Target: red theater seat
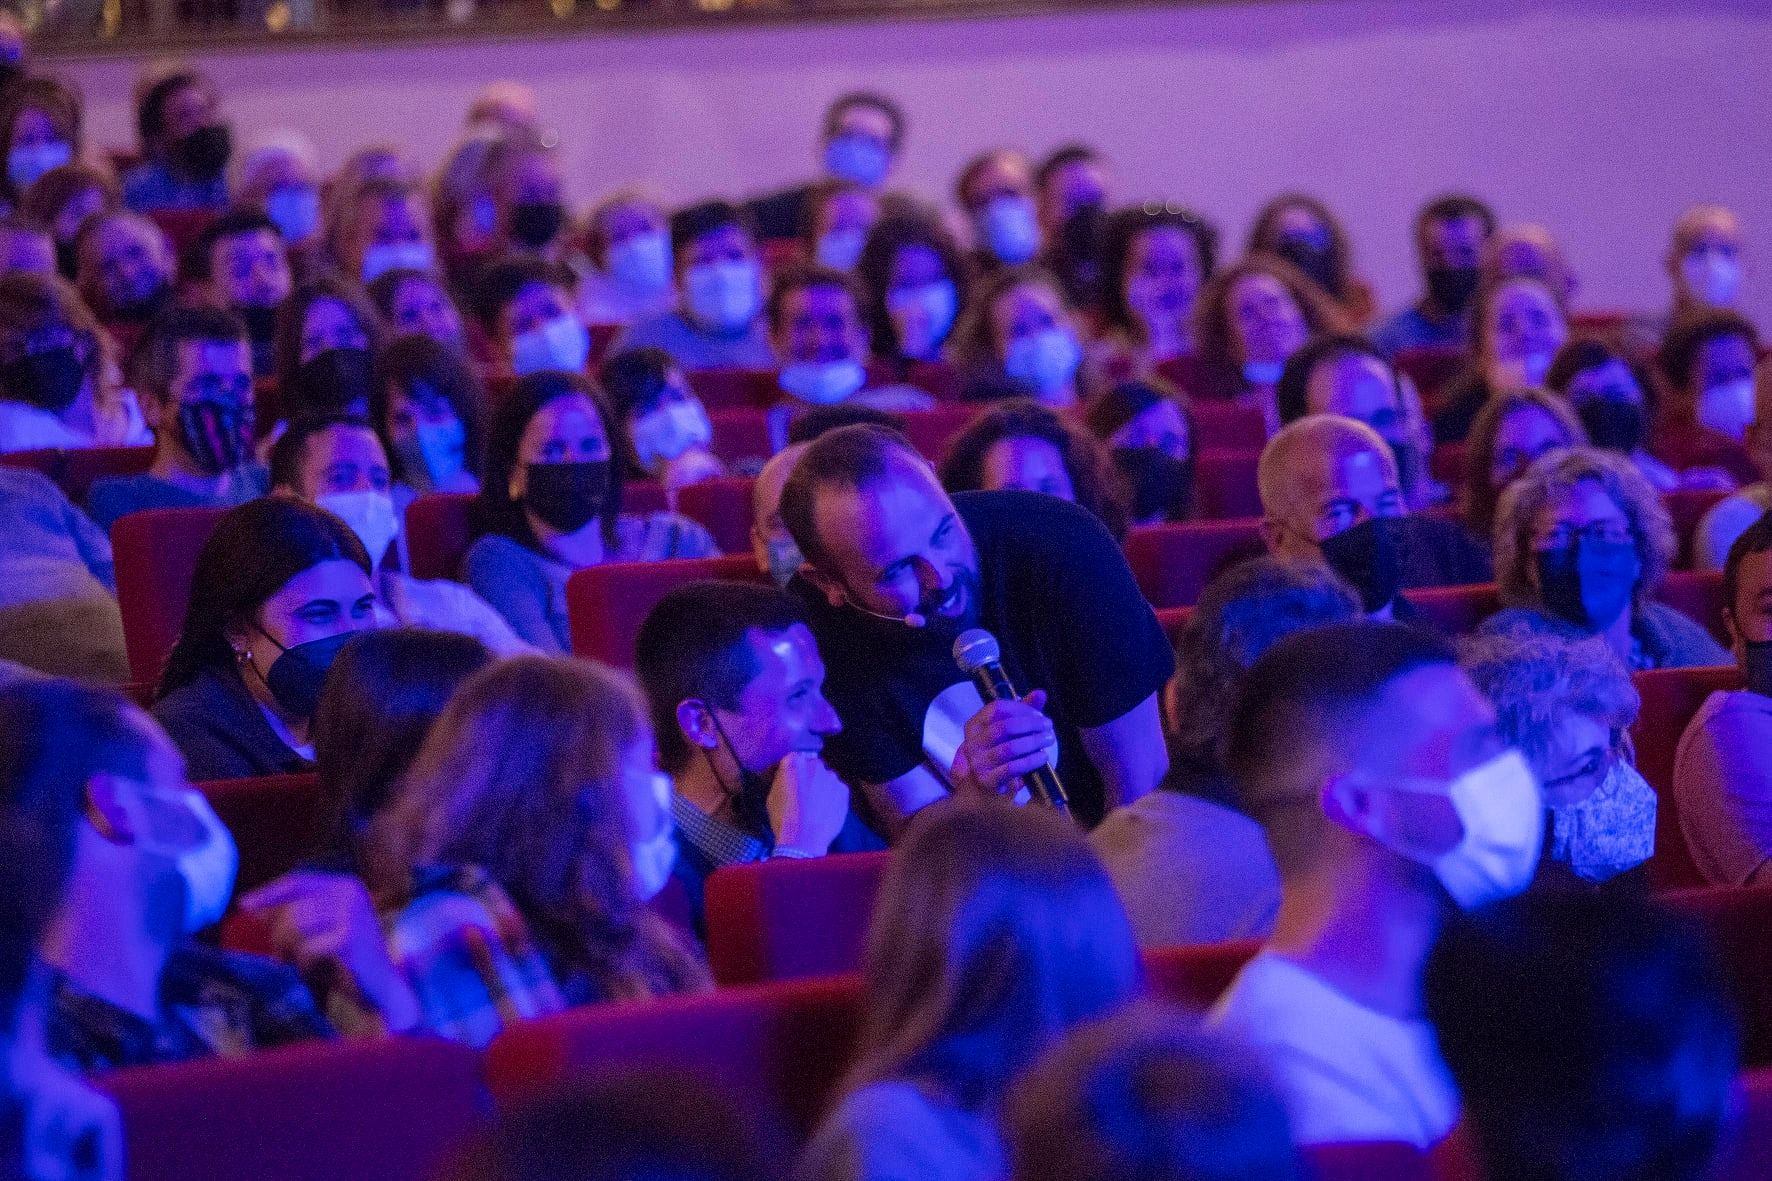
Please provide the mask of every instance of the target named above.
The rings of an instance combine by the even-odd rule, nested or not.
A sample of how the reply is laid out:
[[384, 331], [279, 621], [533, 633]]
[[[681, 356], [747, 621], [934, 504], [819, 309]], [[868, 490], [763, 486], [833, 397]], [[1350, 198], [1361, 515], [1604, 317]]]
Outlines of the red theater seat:
[[1434, 628], [1447, 635], [1467, 635], [1473, 633], [1481, 622], [1500, 609], [1497, 591], [1493, 582], [1460, 586], [1412, 589], [1403, 592], [1405, 598], [1424, 615]]
[[1211, 579], [1233, 560], [1262, 550], [1259, 519], [1247, 519], [1203, 521], [1136, 527], [1129, 532], [1125, 547], [1128, 562], [1143, 593], [1156, 608], [1191, 606]]
[[1402, 350], [1395, 359], [1396, 367], [1413, 381], [1423, 400], [1431, 404], [1447, 384], [1462, 371], [1466, 362], [1465, 350], [1455, 347], [1424, 347]]
[[62, 468], [55, 479], [70, 500], [79, 505], [84, 505], [91, 486], [100, 479], [141, 474], [147, 471], [153, 460], [154, 446], [112, 447], [73, 449], [63, 452]]
[[426, 1038], [308, 1044], [247, 1056], [115, 1072], [93, 1081], [116, 1100], [122, 1116], [128, 1179], [141, 1181], [314, 1181], [324, 1178], [350, 1178], [354, 1181], [422, 1181], [431, 1176], [451, 1146], [480, 1119], [484, 1106], [476, 1054], [465, 1046]]
[[771, 453], [767, 414], [763, 409], [740, 407], [742, 408], [710, 409], [709, 416], [712, 427], [712, 452], [728, 464], [749, 460], [755, 461], [768, 457]]
[[196, 784], [235, 839], [241, 857], [235, 895], [243, 894], [292, 870], [324, 851], [329, 838], [327, 809], [316, 778], [311, 773], [211, 781]]
[[183, 269], [183, 260], [186, 252], [193, 248], [204, 231], [217, 216], [216, 211], [205, 209], [168, 208], [151, 211], [146, 215], [165, 235]]
[[1221, 402], [1193, 400], [1188, 407], [1194, 431], [1194, 445], [1197, 450], [1219, 449], [1235, 451], [1261, 451], [1267, 440], [1266, 420], [1260, 409]]
[[905, 434], [918, 451], [932, 462], [939, 464], [945, 456], [954, 439], [977, 418], [984, 408], [978, 405], [964, 403], [937, 406], [928, 410], [911, 412], [902, 415], [905, 425]]
[[1685, 570], [1692, 566], [1694, 557], [1694, 542], [1698, 524], [1706, 513], [1729, 494], [1718, 490], [1676, 490], [1662, 494], [1663, 502], [1671, 517], [1679, 544], [1675, 565], [1676, 569]]
[[1178, 642], [1188, 618], [1193, 611], [1190, 607], [1158, 608], [1155, 613], [1172, 647]]
[[963, 383], [959, 371], [953, 366], [945, 362], [919, 362], [911, 365], [903, 380], [907, 384], [924, 391], [939, 401], [953, 401], [959, 397]]
[[566, 592], [573, 653], [619, 667], [632, 668], [638, 631], [647, 614], [667, 592], [683, 584], [704, 579], [727, 579], [757, 583], [766, 580], [749, 553], [716, 558], [634, 563], [613, 563], [581, 569], [569, 579]]
[[1674, 571], [1667, 575], [1655, 593], [1658, 600], [1679, 610], [1708, 629], [1720, 643], [1727, 645], [1728, 641], [1723, 621], [1724, 600], [1721, 571]]
[[755, 479], [747, 477], [730, 477], [703, 481], [682, 488], [678, 494], [678, 508], [680, 512], [707, 528], [722, 551], [727, 554], [743, 554], [749, 551], [752, 519], [752, 495]]
[[1680, 823], [1676, 798], [1673, 791], [1673, 772], [1678, 741], [1697, 710], [1713, 691], [1740, 688], [1740, 674], [1734, 666], [1656, 670], [1636, 673], [1632, 678], [1641, 698], [1641, 710], [1631, 732], [1638, 770], [1656, 791], [1658, 798], [1655, 851], [1649, 866], [1651, 880], [1661, 889], [1705, 884], [1690, 856]]
[[58, 480], [65, 458], [66, 452], [53, 448], [43, 448], [14, 451], [0, 454], [0, 466], [34, 470], [54, 481]]
[[776, 370], [731, 369], [719, 368], [692, 371], [686, 374], [689, 384], [708, 410], [749, 407], [766, 408], [779, 398]]
[[207, 508], [145, 510], [124, 516], [113, 527], [111, 535], [116, 568], [119, 605], [132, 681], [155, 683], [182, 627], [198, 555], [224, 510]]
[[716, 980], [722, 987], [854, 971], [862, 964], [868, 922], [889, 854], [880, 852], [828, 856], [810, 860], [772, 860], [720, 868], [708, 878], [705, 897], [709, 964]]
[[626, 329], [626, 325], [597, 323], [587, 325], [590, 337], [590, 349], [588, 365], [593, 368], [599, 365], [609, 354], [611, 347]]
[[1454, 488], [1460, 488], [1465, 484], [1468, 473], [1468, 451], [1465, 442], [1441, 443], [1434, 447], [1430, 457], [1430, 472], [1434, 478]]
[[1151, 992], [1167, 1001], [1198, 1010], [1209, 1009], [1226, 990], [1242, 968], [1260, 949], [1261, 941], [1250, 939], [1211, 944], [1154, 949], [1144, 953], [1143, 958], [1148, 986]]
[[[1206, 384], [1198, 358], [1191, 354], [1174, 357], [1155, 366], [1158, 376], [1192, 399]], [[1197, 403], [1194, 409], [1200, 409]]]
[[1755, 1068], [1772, 1067], [1772, 955], [1767, 952], [1767, 932], [1772, 929], [1772, 887], [1686, 889], [1669, 894], [1668, 903], [1697, 921], [1706, 931], [1727, 977], [1731, 982], [1742, 1020], [1743, 1065]]
[[460, 577], [462, 560], [471, 544], [470, 509], [475, 497], [472, 493], [436, 493], [419, 496], [407, 507], [405, 518], [410, 574], [418, 579], [448, 579]]
[[1258, 451], [1236, 451], [1208, 448], [1198, 453], [1194, 475], [1196, 517], [1208, 520], [1216, 520], [1261, 517], [1262, 510], [1257, 483]]

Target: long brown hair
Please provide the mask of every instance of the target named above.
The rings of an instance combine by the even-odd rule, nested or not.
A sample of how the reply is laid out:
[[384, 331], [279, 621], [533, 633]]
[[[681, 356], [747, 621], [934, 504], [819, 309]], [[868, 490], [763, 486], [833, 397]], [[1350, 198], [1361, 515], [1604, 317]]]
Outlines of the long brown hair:
[[396, 890], [422, 865], [472, 865], [483, 869], [509, 895], [563, 979], [583, 979], [595, 997], [624, 999], [706, 989], [709, 979], [698, 957], [638, 895], [631, 852], [634, 826], [622, 781], [624, 759], [636, 744], [652, 742], [638, 694], [626, 677], [601, 665], [563, 658], [524, 656], [497, 663], [467, 680], [438, 717], [377, 831], [378, 861], [400, 875], [399, 880], [375, 883], [382, 894]]
[[1202, 388], [1186, 390], [1192, 396], [1226, 400], [1239, 396], [1245, 390], [1241, 363], [1238, 359], [1230, 306], [1232, 290], [1241, 279], [1252, 274], [1266, 274], [1284, 286], [1298, 305], [1313, 337], [1352, 331], [1327, 292], [1291, 263], [1273, 254], [1254, 253], [1213, 276], [1201, 290], [1194, 307], [1194, 341]]
[[1004, 801], [961, 798], [920, 811], [893, 857], [878, 894], [866, 960], [866, 1002], [857, 1055], [844, 1092], [889, 1079], [909, 1080], [929, 1086], [966, 1109], [995, 1107], [1008, 1083], [1059, 1034], [1132, 998], [1141, 988], [1141, 969], [1130, 925], [1106, 871], [1074, 824], [1042, 808], [1016, 808]]

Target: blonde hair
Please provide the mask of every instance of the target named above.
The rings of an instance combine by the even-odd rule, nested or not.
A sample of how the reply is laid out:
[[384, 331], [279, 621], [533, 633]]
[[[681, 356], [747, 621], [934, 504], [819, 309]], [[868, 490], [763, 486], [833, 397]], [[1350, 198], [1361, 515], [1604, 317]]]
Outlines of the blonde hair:
[[1494, 455], [1500, 430], [1508, 416], [1524, 408], [1536, 408], [1551, 417], [1563, 431], [1567, 446], [1586, 446], [1589, 442], [1587, 432], [1566, 400], [1558, 395], [1541, 389], [1527, 389], [1491, 395], [1474, 419], [1467, 437], [1467, 471], [1462, 503], [1462, 515], [1471, 531], [1480, 537], [1489, 534], [1494, 523], [1496, 492], [1491, 479]]
[[1627, 457], [1599, 449], [1583, 447], [1550, 452], [1538, 459], [1501, 494], [1493, 530], [1495, 567], [1500, 600], [1504, 605], [1539, 607], [1540, 597], [1530, 581], [1533, 558], [1532, 533], [1539, 515], [1557, 497], [1587, 481], [1598, 482], [1628, 519], [1642, 571], [1633, 592], [1633, 605], [1639, 607], [1644, 597], [1654, 590], [1668, 570], [1678, 545], [1670, 516], [1659, 495]]
[[886, 871], [873, 917], [865, 970], [865, 1010], [857, 1055], [844, 1092], [892, 1078], [912, 1079], [932, 1087], [971, 1111], [994, 1107], [1010, 1080], [1058, 1035], [1131, 999], [1141, 987], [1141, 969], [1129, 922], [1104, 868], [1075, 826], [1050, 811], [989, 799], [953, 799], [919, 812]]
[[1400, 481], [1396, 460], [1387, 442], [1367, 424], [1345, 416], [1329, 414], [1311, 414], [1290, 423], [1269, 440], [1260, 454], [1257, 467], [1257, 486], [1264, 516], [1279, 520], [1296, 492], [1296, 467], [1300, 454], [1318, 451], [1343, 456], [1369, 452], [1377, 455], [1388, 466], [1392, 476]]
[[588, 978], [594, 993], [614, 1000], [706, 988], [708, 976], [697, 958], [638, 895], [631, 852], [635, 836], [622, 779], [624, 757], [637, 744], [651, 741], [638, 693], [624, 675], [596, 664], [564, 658], [525, 655], [496, 664], [471, 677], [457, 692], [432, 727], [380, 828], [377, 841], [398, 881], [384, 884], [403, 889], [415, 869], [434, 864], [478, 866], [506, 891], [562, 975]]

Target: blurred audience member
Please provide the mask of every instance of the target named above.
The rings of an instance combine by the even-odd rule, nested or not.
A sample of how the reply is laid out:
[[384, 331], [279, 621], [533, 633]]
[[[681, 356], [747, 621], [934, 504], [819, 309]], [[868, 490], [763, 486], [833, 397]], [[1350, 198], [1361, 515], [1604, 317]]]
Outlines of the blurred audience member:
[[840, 179], [827, 179], [814, 184], [809, 191], [806, 220], [800, 235], [804, 257], [819, 266], [843, 273], [852, 273], [861, 256], [868, 235], [882, 215], [881, 200], [876, 193], [857, 183]]
[[256, 135], [233, 166], [232, 199], [236, 204], [259, 207], [270, 217], [289, 252], [297, 271], [310, 278], [320, 265], [323, 240], [321, 181], [315, 145], [307, 136], [294, 130], [276, 129]]
[[236, 207], [207, 225], [198, 240], [195, 257], [202, 263], [198, 279], [207, 281], [212, 301], [220, 307], [237, 315], [246, 325], [251, 345], [254, 377], [269, 376], [275, 369], [278, 313], [293, 291], [293, 278], [285, 243], [275, 223], [256, 207]]
[[1747, 433], [1746, 442], [1754, 464], [1761, 474], [1759, 479], [1718, 502], [1700, 520], [1693, 541], [1693, 565], [1700, 570], [1722, 569], [1734, 540], [1772, 507], [1772, 481], [1767, 480], [1772, 471], [1772, 362], [1761, 361], [1756, 370], [1754, 420]]
[[666, 312], [638, 322], [619, 341], [620, 348], [660, 347], [671, 355], [683, 369], [733, 368], [770, 369], [778, 364], [763, 313], [766, 284], [750, 223], [742, 211], [725, 201], [708, 201], [677, 212], [670, 218], [669, 234], [674, 250], [674, 272], [682, 300], [682, 310]]
[[112, 335], [124, 357], [133, 351], [146, 324], [167, 306], [174, 293], [177, 265], [166, 237], [149, 219], [125, 211], [89, 217], [76, 238], [76, 284], [83, 299]]
[[[977, 287], [965, 319], [956, 330], [956, 360], [969, 370], [974, 384], [995, 397], [1003, 385], [1059, 409], [1077, 404], [1083, 394], [1077, 381], [1082, 358], [1081, 329], [1054, 276], [1040, 268], [998, 268]], [[967, 397], [980, 397], [980, 389], [967, 390]]]
[[484, 166], [495, 215], [493, 239], [495, 251], [519, 252], [542, 257], [553, 263], [563, 263], [566, 249], [567, 210], [563, 197], [563, 179], [558, 157], [550, 138], [531, 128], [510, 130], [491, 144]]
[[939, 362], [968, 299], [970, 283], [967, 263], [949, 232], [932, 213], [904, 212], [885, 215], [870, 232], [855, 271], [864, 293], [863, 305], [871, 339], [871, 352], [876, 359], [894, 367], [898, 378], [914, 363]]
[[[873, 193], [881, 193], [905, 141], [906, 119], [902, 108], [887, 95], [871, 91], [853, 91], [836, 97], [825, 110], [818, 146], [823, 177], [851, 183]], [[755, 224], [758, 236], [767, 241], [788, 241], [800, 236], [807, 220], [814, 183], [806, 183], [746, 203], [745, 216]]]
[[1494, 284], [1518, 277], [1531, 278], [1543, 284], [1566, 313], [1579, 286], [1577, 278], [1562, 249], [1546, 226], [1528, 223], [1500, 227], [1485, 241], [1481, 266], [1486, 280]]
[[1426, 509], [1444, 498], [1429, 472], [1430, 454], [1417, 443], [1416, 432], [1405, 390], [1406, 379], [1380, 352], [1360, 336], [1337, 335], [1318, 338], [1290, 358], [1274, 391], [1279, 422], [1286, 425], [1308, 414], [1336, 414], [1364, 422], [1385, 440], [1397, 462], [1407, 504], [1414, 510]]
[[608, 358], [599, 369], [599, 380], [624, 428], [625, 475], [652, 477], [662, 482], [669, 496], [685, 485], [727, 474], [725, 465], [711, 453], [712, 425], [705, 407], [671, 357], [660, 348], [627, 349]]
[[951, 493], [1008, 489], [1043, 493], [1081, 505], [1095, 515], [1117, 541], [1123, 540], [1128, 526], [1126, 500], [1104, 447], [1094, 437], [1068, 422], [1059, 413], [1029, 398], [997, 403], [952, 441], [939, 470], [943, 486]]
[[1032, 165], [1025, 155], [1013, 149], [994, 149], [969, 159], [956, 180], [955, 197], [972, 230], [974, 267], [985, 276], [999, 269], [1020, 267], [1036, 260], [1046, 245], [1040, 224]]
[[1737, 303], [1743, 276], [1742, 252], [1743, 236], [1736, 214], [1723, 206], [1699, 204], [1685, 211], [1674, 225], [1665, 265], [1673, 286], [1672, 319], [1703, 309], [1730, 308]]
[[1109, 162], [1100, 150], [1086, 143], [1072, 142], [1058, 147], [1041, 160], [1034, 174], [1040, 226], [1047, 243], [1057, 243], [1067, 227], [1085, 210], [1104, 211], [1109, 202], [1112, 179]]
[[0, 466], [0, 518], [7, 523], [0, 535], [0, 659], [48, 673], [121, 683], [130, 679], [118, 606], [114, 597], [115, 575], [109, 538], [73, 505], [54, 483], [34, 470]]
[[393, 481], [394, 504], [401, 516], [416, 496], [438, 493], [476, 493], [482, 450], [480, 444], [486, 392], [472, 368], [458, 352], [428, 336], [414, 334], [395, 338], [376, 357], [375, 381], [370, 393], [369, 418], [387, 454]]
[[1496, 218], [1487, 205], [1473, 196], [1450, 194], [1432, 200], [1416, 214], [1414, 240], [1423, 278], [1423, 294], [1418, 300], [1379, 325], [1372, 333], [1373, 344], [1391, 358], [1406, 350], [1426, 348], [1464, 348], [1471, 336], [1467, 314], [1481, 278], [1480, 265], [1484, 243], [1495, 232]]
[[1617, 349], [1595, 337], [1571, 339], [1557, 354], [1544, 378], [1547, 389], [1563, 398], [1576, 412], [1592, 445], [1628, 456], [1658, 492], [1668, 492], [1684, 486], [1704, 486], [1710, 483], [1703, 472], [1679, 473], [1648, 452], [1648, 443], [1658, 416], [1654, 387], [1647, 374]]
[[0, 276], [18, 272], [26, 272], [45, 277], [57, 274], [54, 242], [46, 226], [20, 213], [0, 214]]
[[357, 286], [331, 276], [296, 289], [277, 320], [277, 380], [285, 421], [347, 414], [358, 417], [368, 416], [373, 378], [373, 356], [380, 343], [381, 329], [377, 314]]
[[578, 316], [573, 295], [571, 272], [564, 266], [528, 255], [511, 255], [490, 264], [480, 275], [474, 293], [474, 311], [492, 347], [498, 375], [520, 379], [546, 370], [584, 374], [590, 358], [591, 342], [588, 328]]
[[16, 272], [0, 277], [0, 453], [34, 449], [146, 445], [152, 441], [133, 392], [121, 388], [109, 338], [73, 287], [59, 278]]
[[423, 334], [467, 357], [469, 353], [466, 331], [460, 310], [439, 276], [432, 272], [399, 268], [385, 272], [369, 284], [366, 290], [382, 320], [391, 332]]
[[780, 509], [782, 492], [800, 455], [807, 449], [810, 443], [791, 443], [766, 461], [753, 486], [751, 539], [752, 549], [758, 568], [778, 587], [784, 588], [805, 561], [782, 520]]
[[1131, 522], [1138, 525], [1187, 520], [1194, 515], [1195, 450], [1193, 425], [1178, 393], [1156, 379], [1121, 382], [1091, 400], [1084, 412], [1083, 423], [1106, 448], [1129, 499]]
[[223, 209], [229, 202], [226, 171], [233, 149], [232, 130], [222, 113], [219, 93], [210, 77], [194, 68], [182, 67], [156, 77], [145, 76], [138, 85], [135, 109], [137, 131], [144, 161], [123, 178], [123, 196], [128, 207], [139, 214], [168, 209]]
[[1756, 412], [1754, 374], [1762, 344], [1753, 323], [1732, 310], [1699, 310], [1671, 325], [1656, 357], [1673, 399], [1657, 432], [1656, 449], [1670, 462], [1683, 467], [1706, 466], [1722, 468], [1739, 483], [1750, 483], [1760, 477], [1745, 449]]
[[15, 208], [35, 180], [52, 170], [79, 160], [84, 154], [82, 98], [68, 84], [52, 76], [36, 75], [15, 79], [0, 95], [0, 150], [4, 164], [4, 178], [0, 182], [0, 197]]
[[1318, 286], [1285, 260], [1273, 255], [1253, 255], [1216, 274], [1201, 291], [1194, 308], [1194, 341], [1197, 363], [1192, 376], [1199, 386], [1185, 391], [1192, 396], [1258, 407], [1266, 416], [1270, 435], [1278, 426], [1273, 393], [1291, 356], [1319, 335], [1347, 332], [1341, 313]]
[[331, 251], [344, 274], [366, 285], [394, 270], [407, 270], [430, 273], [438, 266], [422, 194], [415, 184], [402, 180], [371, 179], [362, 183], [345, 199], [340, 201], [331, 237]]
[[1492, 537], [1497, 499], [1534, 461], [1553, 450], [1588, 446], [1587, 433], [1565, 399], [1540, 390], [1524, 390], [1490, 397], [1474, 419], [1465, 446], [1467, 472], [1463, 490], [1462, 517], [1472, 536], [1488, 541]]
[[1246, 249], [1249, 254], [1264, 253], [1284, 258], [1321, 288], [1337, 306], [1345, 323], [1356, 329], [1366, 326], [1377, 311], [1373, 291], [1353, 266], [1351, 242], [1342, 224], [1322, 201], [1306, 194], [1293, 192], [1273, 198], [1258, 212]]
[[1116, 211], [1104, 222], [1100, 302], [1104, 331], [1089, 351], [1085, 371], [1096, 385], [1151, 376], [1157, 366], [1194, 353], [1193, 318], [1196, 301], [1216, 262], [1217, 232], [1209, 222], [1182, 206], [1152, 203]]
[[612, 195], [594, 206], [584, 220], [583, 241], [590, 268], [581, 276], [578, 311], [583, 319], [591, 325], [629, 325], [675, 311], [678, 297], [674, 279], [671, 242], [664, 209], [655, 199], [629, 189]]
[[87, 219], [96, 214], [116, 211], [123, 207], [116, 182], [110, 173], [76, 161], [50, 170], [26, 189], [17, 211], [27, 219], [48, 228], [54, 243], [56, 271], [63, 278], [72, 280], [76, 272], [75, 240], [79, 230]]
[[1569, 337], [1565, 306], [1545, 282], [1526, 273], [1506, 278], [1486, 279], [1474, 299], [1472, 356], [1468, 368], [1444, 388], [1431, 406], [1436, 443], [1460, 442], [1467, 438], [1476, 415], [1495, 397], [1543, 386], [1552, 362]]

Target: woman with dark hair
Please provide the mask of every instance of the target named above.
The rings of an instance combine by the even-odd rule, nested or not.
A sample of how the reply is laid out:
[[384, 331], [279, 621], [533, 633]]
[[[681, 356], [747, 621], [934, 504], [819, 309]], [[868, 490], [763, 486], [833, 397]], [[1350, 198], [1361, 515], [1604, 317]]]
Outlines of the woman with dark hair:
[[83, 116], [80, 96], [62, 80], [48, 76], [30, 76], [14, 82], [0, 96], [0, 160], [4, 160], [4, 177], [0, 181], [0, 194], [15, 207], [22, 199], [24, 193], [40, 177], [54, 169], [77, 161], [83, 153]]
[[933, 214], [895, 212], [878, 221], [869, 234], [855, 271], [867, 296], [863, 310], [869, 325], [873, 357], [903, 369], [915, 362], [939, 361], [962, 310], [967, 306], [970, 278], [967, 261], [952, 237]]
[[109, 172], [75, 161], [46, 171], [21, 194], [18, 209], [28, 220], [48, 228], [54, 242], [58, 273], [71, 281], [76, 273], [75, 239], [82, 224], [91, 214], [117, 211], [123, 207], [117, 183]]
[[366, 290], [384, 325], [392, 332], [422, 334], [467, 356], [468, 342], [463, 317], [439, 275], [429, 271], [400, 268], [385, 272], [369, 283]]
[[328, 512], [290, 497], [271, 496], [249, 502], [225, 513], [199, 553], [182, 632], [167, 661], [152, 712], [182, 752], [194, 781], [296, 772], [310, 769], [313, 757], [311, 723], [325, 677], [339, 650], [355, 633], [377, 626], [377, 604], [365, 548], [350, 527]]
[[1371, 320], [1377, 308], [1371, 287], [1354, 271], [1351, 246], [1345, 227], [1323, 202], [1312, 196], [1297, 192], [1279, 195], [1262, 207], [1251, 230], [1247, 252], [1272, 254], [1289, 261], [1330, 296], [1349, 325], [1363, 329]]
[[1125, 499], [1102, 445], [1052, 410], [1030, 399], [1016, 399], [995, 405], [954, 440], [940, 468], [940, 479], [949, 492], [1011, 489], [1043, 493], [1076, 503], [1093, 513], [1117, 541], [1123, 541], [1128, 524]]
[[583, 375], [550, 369], [520, 379], [498, 408], [491, 422], [481, 489], [475, 509], [477, 540], [466, 556], [463, 572], [470, 586], [504, 615], [520, 638], [544, 651], [565, 652], [570, 646], [565, 600], [565, 584], [575, 570], [607, 562], [629, 562], [713, 556], [719, 551], [705, 528], [675, 513], [622, 514], [622, 480], [614, 449], [621, 432], [606, 401]]
[[1183, 206], [1150, 204], [1115, 211], [1104, 224], [1102, 249], [1101, 312], [1105, 330], [1086, 357], [1086, 383], [1096, 387], [1150, 375], [1156, 365], [1193, 352], [1192, 315], [1201, 288], [1213, 273], [1218, 235], [1211, 224]]
[[1563, 399], [1542, 390], [1524, 390], [1491, 398], [1472, 423], [1466, 446], [1467, 472], [1461, 495], [1461, 515], [1469, 532], [1478, 539], [1489, 540], [1492, 531], [1496, 504], [1503, 491], [1539, 457], [1553, 450], [1589, 445], [1584, 428]]
[[32, 449], [134, 446], [152, 442], [134, 392], [121, 388], [110, 338], [74, 288], [60, 278], [19, 271], [0, 276], [0, 453]]
[[1472, 304], [1472, 346], [1468, 367], [1442, 390], [1430, 407], [1436, 443], [1465, 441], [1479, 412], [1497, 396], [1541, 387], [1553, 360], [1568, 338], [1567, 310], [1557, 288], [1530, 274], [1486, 278], [1479, 287]]
[[[1544, 379], [1547, 389], [1565, 399], [1579, 417], [1593, 445], [1627, 455], [1656, 489], [1663, 493], [1683, 487], [1682, 475], [1647, 451], [1647, 443], [1658, 417], [1656, 391], [1646, 372], [1612, 345], [1591, 336], [1571, 340], [1557, 352]], [[1697, 470], [1694, 485], [1707, 479], [1704, 469]]]
[[486, 390], [460, 353], [426, 336], [414, 334], [396, 338], [377, 354], [369, 404], [369, 420], [382, 441], [390, 462], [396, 507], [401, 511], [418, 495], [437, 492], [468, 493], [479, 492], [480, 427]]
[[802, 1161], [798, 1175], [807, 1181], [876, 1181], [913, 1176], [931, 1181], [985, 1181], [1006, 1176], [1007, 1161], [998, 1118], [1009, 1084], [1060, 1036], [1084, 1022], [1111, 1013], [1138, 994], [1141, 972], [1131, 927], [1107, 873], [1073, 823], [1042, 808], [1018, 808], [998, 799], [955, 798], [918, 812], [893, 856], [879, 892], [866, 956], [859, 1046], [844, 1086]]
[[1291, 263], [1275, 255], [1253, 254], [1212, 278], [1201, 292], [1194, 308], [1194, 342], [1200, 388], [1185, 391], [1192, 396], [1224, 401], [1237, 401], [1262, 408], [1270, 417], [1270, 434], [1278, 428], [1272, 397], [1287, 360], [1315, 336], [1348, 331], [1345, 318], [1326, 292]]
[[712, 426], [706, 408], [690, 387], [681, 369], [666, 351], [652, 346], [623, 350], [606, 359], [599, 371], [600, 382], [623, 426], [621, 438], [625, 470], [635, 476], [656, 478], [663, 483], [669, 496], [685, 485], [726, 474], [725, 465], [711, 452]]
[[1192, 422], [1178, 393], [1159, 380], [1122, 382], [1093, 399], [1084, 410], [1083, 423], [1103, 447], [1107, 448], [1117, 475], [1128, 495], [1132, 524], [1148, 524], [1184, 520], [1192, 516], [1194, 493], [1194, 434]]
[[285, 421], [345, 414], [364, 419], [368, 415], [373, 379], [373, 357], [380, 343], [381, 327], [378, 315], [357, 286], [337, 277], [324, 277], [297, 288], [279, 310], [275, 341], [276, 375]]

